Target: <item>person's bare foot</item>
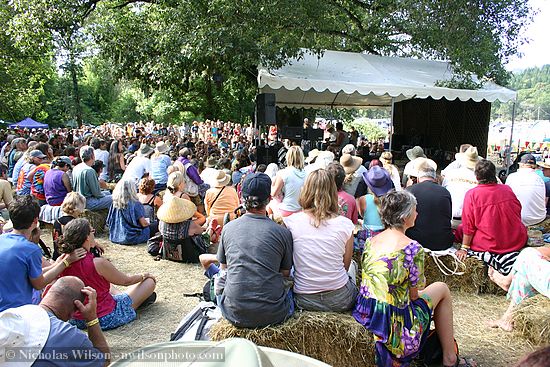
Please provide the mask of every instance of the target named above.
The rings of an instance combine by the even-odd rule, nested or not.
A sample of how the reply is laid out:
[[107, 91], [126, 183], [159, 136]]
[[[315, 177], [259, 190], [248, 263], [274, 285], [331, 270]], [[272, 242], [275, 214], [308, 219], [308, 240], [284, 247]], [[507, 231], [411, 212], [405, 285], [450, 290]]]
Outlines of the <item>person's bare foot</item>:
[[487, 322], [487, 326], [491, 327], [492, 328], [499, 328], [503, 330], [504, 331], [509, 332], [513, 331], [513, 322], [510, 320], [503, 319], [500, 319], [496, 320], [491, 320]]
[[490, 266], [488, 270], [488, 275], [490, 279], [500, 287], [507, 292], [510, 286], [512, 279], [512, 278], [511, 274], [507, 276], [505, 276], [500, 273]]

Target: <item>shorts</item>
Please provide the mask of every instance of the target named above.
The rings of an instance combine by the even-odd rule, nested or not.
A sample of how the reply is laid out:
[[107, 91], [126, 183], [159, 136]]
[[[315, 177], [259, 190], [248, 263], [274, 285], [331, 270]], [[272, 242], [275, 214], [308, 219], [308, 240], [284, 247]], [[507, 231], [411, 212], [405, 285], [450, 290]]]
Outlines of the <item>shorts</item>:
[[[132, 307], [132, 300], [129, 295], [125, 293], [114, 295], [112, 296], [116, 303], [114, 310], [110, 313], [99, 318], [100, 325], [102, 330], [110, 330], [126, 324], [136, 319], [137, 315], [135, 310]], [[86, 322], [83, 320], [78, 320], [72, 319], [68, 322], [76, 326], [80, 329], [86, 329]]]

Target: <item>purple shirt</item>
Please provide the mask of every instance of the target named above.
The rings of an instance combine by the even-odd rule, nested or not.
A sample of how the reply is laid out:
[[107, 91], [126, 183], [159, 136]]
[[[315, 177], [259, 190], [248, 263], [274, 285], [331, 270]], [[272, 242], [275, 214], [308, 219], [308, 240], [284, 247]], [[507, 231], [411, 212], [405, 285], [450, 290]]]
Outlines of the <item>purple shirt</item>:
[[186, 173], [190, 179], [198, 185], [199, 185], [203, 184], [203, 180], [201, 179], [199, 174], [197, 168], [193, 165], [191, 163], [188, 159], [183, 157], [179, 157], [178, 160], [180, 162], [185, 166], [185, 165], [189, 164], [191, 165], [187, 167]]
[[64, 173], [62, 170], [56, 169], [51, 169], [46, 172], [44, 179], [44, 192], [46, 199], [47, 203], [52, 206], [57, 206], [61, 205], [64, 199], [68, 192], [64, 184], [63, 185], [62, 177]]

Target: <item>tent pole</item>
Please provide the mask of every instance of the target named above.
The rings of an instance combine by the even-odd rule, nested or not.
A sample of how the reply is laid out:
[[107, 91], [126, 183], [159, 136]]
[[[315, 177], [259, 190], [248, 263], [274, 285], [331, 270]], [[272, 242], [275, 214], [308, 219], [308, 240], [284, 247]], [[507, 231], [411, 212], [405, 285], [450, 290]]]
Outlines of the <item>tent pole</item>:
[[396, 98], [392, 97], [391, 104], [391, 119], [389, 135], [389, 152], [393, 151], [392, 150], [393, 131], [394, 129], [394, 113], [395, 99]]
[[[516, 102], [514, 101], [512, 108], [512, 123], [510, 135], [510, 158], [506, 157], [506, 155], [505, 154], [506, 162], [506, 175], [510, 174], [509, 173], [511, 156], [513, 147], [512, 143], [514, 126], [515, 120], [515, 112]], [[519, 141], [518, 143], [518, 155], [519, 153]]]

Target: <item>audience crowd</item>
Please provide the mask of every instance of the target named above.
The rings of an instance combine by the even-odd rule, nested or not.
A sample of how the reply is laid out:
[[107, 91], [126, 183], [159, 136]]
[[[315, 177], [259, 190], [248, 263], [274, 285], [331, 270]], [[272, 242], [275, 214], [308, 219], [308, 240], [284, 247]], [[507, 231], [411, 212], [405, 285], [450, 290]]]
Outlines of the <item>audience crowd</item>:
[[[366, 142], [354, 131], [348, 134], [341, 124], [326, 127], [326, 140], [314, 147], [312, 142], [279, 141], [248, 125], [209, 120], [180, 126], [165, 126], [149, 123], [32, 131], [17, 129], [0, 133], [0, 210], [5, 223], [0, 240], [0, 321], [20, 320], [19, 331], [24, 334], [25, 323], [34, 327], [41, 346], [67, 345], [66, 338], [76, 345], [95, 351], [91, 365], [107, 364], [109, 348], [101, 331], [115, 328], [135, 320], [137, 310], [156, 301], [156, 277], [151, 273], [124, 274], [102, 256], [104, 251], [94, 238], [95, 222], [87, 220], [91, 215], [103, 216], [112, 243], [129, 246], [149, 242], [149, 252], [162, 259], [203, 264], [207, 276], [214, 279], [216, 300], [224, 317], [238, 327], [254, 328], [283, 323], [297, 310], [351, 312], [357, 321], [375, 335], [377, 366], [409, 365], [425, 346], [432, 319], [443, 350], [443, 366], [476, 366], [475, 361], [456, 355], [451, 294], [445, 282], [426, 285], [423, 266], [428, 252], [453, 254], [460, 262], [470, 256], [486, 263], [491, 279], [508, 292], [510, 307], [503, 316], [488, 326], [513, 330], [512, 311], [522, 300], [537, 293], [550, 297], [550, 251], [528, 247], [528, 229], [535, 230], [550, 216], [550, 161], [537, 161], [531, 153], [522, 156], [519, 170], [500, 183], [494, 163], [479, 156], [477, 148], [465, 143], [460, 147], [455, 160], [439, 174], [437, 164], [427, 157], [419, 145], [405, 151], [408, 160], [402, 174], [383, 144]], [[40, 239], [39, 222], [53, 224], [53, 254]], [[279, 150], [275, 161], [267, 161], [257, 141]], [[356, 282], [358, 264], [362, 268], [359, 287]], [[128, 286], [123, 293], [114, 286]], [[87, 328], [87, 336], [75, 330]], [[356, 252], [361, 264], [351, 259]]]

